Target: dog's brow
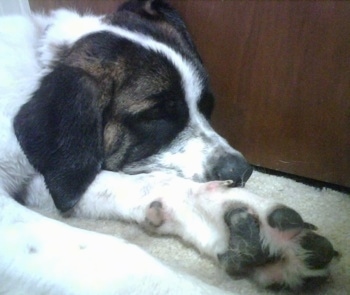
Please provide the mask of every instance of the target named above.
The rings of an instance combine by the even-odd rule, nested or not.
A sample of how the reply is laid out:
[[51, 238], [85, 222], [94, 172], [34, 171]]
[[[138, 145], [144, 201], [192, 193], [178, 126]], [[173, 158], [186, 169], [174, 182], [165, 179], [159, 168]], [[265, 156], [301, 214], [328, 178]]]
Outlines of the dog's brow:
[[154, 101], [146, 100], [148, 101], [144, 100], [137, 101], [133, 100], [133, 101], [127, 108], [131, 115], [132, 114], [137, 114], [150, 108], [156, 105], [156, 102]]
[[170, 47], [153, 39], [152, 37], [137, 32], [133, 32], [120, 27], [112, 26], [114, 27], [108, 26], [107, 30], [112, 32], [119, 36], [123, 37], [140, 45], [145, 48], [153, 51], [163, 55], [170, 60], [180, 74], [182, 78], [182, 85], [184, 89], [185, 95], [185, 99], [189, 106], [190, 112], [194, 113], [198, 112], [197, 108], [197, 104], [201, 94], [203, 86], [198, 72], [195, 68], [187, 59]]

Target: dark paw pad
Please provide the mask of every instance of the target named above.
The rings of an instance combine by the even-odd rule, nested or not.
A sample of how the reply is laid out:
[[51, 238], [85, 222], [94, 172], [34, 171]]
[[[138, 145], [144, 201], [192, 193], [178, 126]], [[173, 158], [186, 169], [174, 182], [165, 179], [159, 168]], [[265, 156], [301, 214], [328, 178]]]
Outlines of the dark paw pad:
[[302, 218], [299, 213], [292, 209], [288, 207], [283, 206], [277, 208], [268, 216], [267, 220], [269, 225], [276, 230], [282, 233], [283, 231], [283, 238], [288, 240], [299, 234], [304, 229], [316, 230], [317, 228], [313, 225], [309, 223], [304, 222]]
[[304, 236], [303, 236], [299, 244], [307, 251], [308, 255], [304, 261], [309, 269], [321, 269], [326, 267], [331, 261], [335, 257], [339, 255], [339, 252], [335, 251], [332, 245], [326, 238], [319, 235], [313, 232], [309, 232]]
[[299, 214], [294, 210], [290, 208], [286, 207], [280, 207], [276, 209], [268, 216], [268, 222], [271, 227], [279, 230], [282, 231], [294, 229], [300, 229], [300, 230], [304, 227], [304, 223], [303, 220]]
[[234, 275], [243, 275], [247, 273], [251, 267], [261, 265], [267, 263], [271, 258], [262, 247], [260, 237], [260, 227], [259, 222], [255, 216], [249, 213], [246, 208], [235, 208], [225, 214], [225, 221], [230, 231], [229, 250], [222, 254], [218, 255], [219, 260], [224, 266], [229, 274]]

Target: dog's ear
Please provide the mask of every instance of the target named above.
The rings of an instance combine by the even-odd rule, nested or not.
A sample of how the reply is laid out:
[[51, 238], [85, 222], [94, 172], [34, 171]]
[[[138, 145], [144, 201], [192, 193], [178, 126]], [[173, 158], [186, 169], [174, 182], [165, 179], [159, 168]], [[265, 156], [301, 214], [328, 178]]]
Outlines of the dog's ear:
[[118, 8], [118, 11], [129, 11], [138, 14], [143, 17], [153, 18], [157, 18], [160, 16], [161, 8], [169, 6], [161, 0], [130, 0], [123, 4]]
[[187, 45], [201, 62], [202, 62], [195, 45], [180, 14], [170, 5], [166, 1], [160, 0], [130, 0], [123, 4], [119, 7], [118, 11], [128, 11], [136, 14], [148, 20], [152, 21], [154, 25], [159, 25], [170, 34], [174, 36], [174, 30], [176, 31], [182, 42]]
[[96, 98], [100, 96], [100, 91], [98, 85], [94, 78], [81, 69], [63, 65], [57, 65], [54, 70], [43, 78], [40, 86], [29, 101], [21, 108], [14, 120], [14, 129], [19, 142], [30, 163], [44, 176], [46, 184], [58, 209], [64, 212], [72, 208], [76, 203], [100, 170], [103, 159], [102, 124], [102, 114]]

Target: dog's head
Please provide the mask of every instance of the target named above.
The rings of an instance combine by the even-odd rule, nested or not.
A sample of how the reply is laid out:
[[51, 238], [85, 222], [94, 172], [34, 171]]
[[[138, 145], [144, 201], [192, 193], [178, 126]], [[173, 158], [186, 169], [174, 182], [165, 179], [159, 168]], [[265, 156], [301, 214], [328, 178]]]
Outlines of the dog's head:
[[181, 18], [168, 4], [158, 0], [150, 1], [132, 0], [121, 6], [116, 13], [102, 18], [92, 17], [81, 17], [71, 12], [63, 11], [56, 13], [43, 38], [41, 58], [47, 69], [37, 90], [17, 114], [14, 124], [16, 134], [23, 150], [31, 163], [43, 176], [57, 207], [63, 211], [72, 208], [100, 170], [105, 169], [133, 174], [158, 170], [172, 170], [181, 176], [199, 181], [222, 179], [232, 179], [235, 185], [242, 185], [251, 175], [252, 169], [240, 153], [235, 150], [212, 129], [209, 122], [214, 102], [207, 75], [200, 58]]

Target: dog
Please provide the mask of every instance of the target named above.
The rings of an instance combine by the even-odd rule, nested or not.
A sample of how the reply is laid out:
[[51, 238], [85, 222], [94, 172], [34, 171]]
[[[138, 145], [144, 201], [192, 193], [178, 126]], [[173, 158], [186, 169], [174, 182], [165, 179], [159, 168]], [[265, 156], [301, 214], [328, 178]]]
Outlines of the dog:
[[208, 77], [200, 57], [181, 17], [168, 3], [158, 0], [131, 0], [120, 6], [114, 14], [99, 16], [61, 9], [48, 15], [10, 16], [0, 18], [0, 97], [0, 221], [0, 294], [223, 294], [225, 293], [192, 277], [180, 275], [139, 248], [120, 239], [74, 228], [36, 213], [28, 207], [39, 206], [58, 210], [65, 216], [118, 219], [135, 222], [150, 232], [177, 236], [221, 264], [224, 270], [232, 276], [246, 276], [264, 286], [301, 287], [305, 282], [327, 277], [329, 264], [337, 253], [329, 241], [316, 233], [316, 227], [308, 223], [293, 209], [255, 195], [242, 188], [253, 170], [244, 157], [215, 132], [209, 123], [214, 104]]

